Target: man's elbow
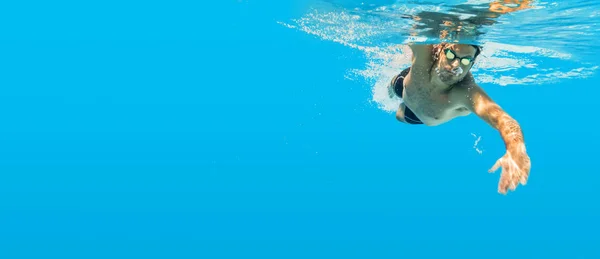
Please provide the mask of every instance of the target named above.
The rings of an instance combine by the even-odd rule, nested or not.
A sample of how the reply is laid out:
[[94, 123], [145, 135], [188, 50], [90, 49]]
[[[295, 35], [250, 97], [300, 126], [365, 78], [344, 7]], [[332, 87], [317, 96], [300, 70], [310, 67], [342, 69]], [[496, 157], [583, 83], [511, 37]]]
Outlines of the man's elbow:
[[510, 117], [497, 105], [489, 105], [483, 106], [479, 105], [473, 109], [474, 113], [478, 115], [484, 121], [494, 128], [499, 130], [501, 126], [500, 124], [502, 120]]

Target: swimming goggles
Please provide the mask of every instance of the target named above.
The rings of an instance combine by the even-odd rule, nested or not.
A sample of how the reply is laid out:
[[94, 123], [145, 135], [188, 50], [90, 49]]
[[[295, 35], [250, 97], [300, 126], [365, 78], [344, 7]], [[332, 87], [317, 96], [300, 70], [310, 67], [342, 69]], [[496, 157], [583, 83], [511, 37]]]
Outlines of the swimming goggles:
[[472, 63], [472, 62], [474, 58], [470, 57], [457, 57], [456, 53], [452, 50], [448, 48], [449, 49], [445, 49], [445, 54], [447, 59], [449, 60], [453, 60], [457, 58], [459, 58], [461, 63], [462, 64], [466, 66]]

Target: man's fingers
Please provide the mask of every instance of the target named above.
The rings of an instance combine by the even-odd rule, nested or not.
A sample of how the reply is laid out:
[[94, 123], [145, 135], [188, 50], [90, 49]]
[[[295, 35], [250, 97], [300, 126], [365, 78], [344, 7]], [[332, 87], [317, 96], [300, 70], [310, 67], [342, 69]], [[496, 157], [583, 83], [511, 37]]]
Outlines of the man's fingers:
[[496, 161], [492, 168], [487, 171], [491, 173], [502, 167], [502, 171], [500, 179], [498, 185], [498, 192], [502, 194], [507, 194], [509, 190], [511, 191], [515, 191], [519, 184], [525, 185], [527, 183], [529, 175], [530, 165], [529, 159], [525, 159], [518, 162], [512, 159], [505, 159], [505, 156]]
[[511, 191], [515, 191], [518, 183], [518, 180], [517, 182], [514, 178], [512, 181], [511, 179], [510, 185], [510, 189]]
[[498, 159], [494, 165], [492, 165], [494, 166], [487, 171], [490, 173], [492, 173], [496, 171], [501, 165], [503, 159], [501, 158], [502, 159]]
[[508, 168], [503, 168], [499, 183], [499, 185], [498, 189], [500, 193], [505, 194], [506, 194], [511, 183], [509, 172], [507, 169]]
[[498, 192], [502, 194], [506, 194], [507, 193], [507, 189], [506, 186], [501, 185], [503, 184], [499, 184], [498, 188]]
[[524, 172], [523, 173], [520, 178], [520, 182], [522, 185], [526, 185], [527, 183], [528, 177], [528, 173]]
[[531, 169], [531, 162], [529, 161], [527, 161], [525, 167], [524, 166], [524, 171], [525, 173], [529, 173]]
[[519, 180], [519, 176], [515, 169], [516, 168], [510, 168], [509, 171], [509, 189], [513, 192], [516, 188]]

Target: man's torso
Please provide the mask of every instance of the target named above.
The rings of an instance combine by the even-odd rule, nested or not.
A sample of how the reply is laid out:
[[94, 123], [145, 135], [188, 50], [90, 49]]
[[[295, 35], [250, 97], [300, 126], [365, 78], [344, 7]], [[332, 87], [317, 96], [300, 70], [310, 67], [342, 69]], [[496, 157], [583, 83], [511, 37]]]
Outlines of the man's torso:
[[466, 95], [466, 88], [469, 80], [464, 80], [456, 84], [449, 88], [444, 89], [436, 88], [430, 81], [429, 71], [421, 71], [424, 69], [417, 69], [411, 68], [411, 72], [408, 76], [404, 78], [404, 89], [403, 100], [405, 105], [412, 110], [417, 117], [425, 124], [429, 126], [433, 126], [441, 124], [460, 116], [470, 115], [470, 111], [465, 107], [464, 103], [461, 99]]

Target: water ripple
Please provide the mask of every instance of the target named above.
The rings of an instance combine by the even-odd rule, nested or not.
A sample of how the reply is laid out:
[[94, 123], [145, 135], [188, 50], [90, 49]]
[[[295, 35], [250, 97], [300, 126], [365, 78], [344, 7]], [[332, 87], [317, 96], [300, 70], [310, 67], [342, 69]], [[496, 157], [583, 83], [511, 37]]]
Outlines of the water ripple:
[[[594, 43], [600, 37], [600, 2], [588, 0], [573, 2], [545, 2], [521, 0], [505, 0], [501, 2], [477, 0], [461, 1], [372, 1], [366, 2], [347, 0], [314, 1], [313, 8], [302, 17], [288, 21], [279, 21], [282, 25], [363, 51], [367, 61], [364, 67], [350, 70], [346, 78], [366, 80], [372, 83], [374, 101], [384, 109], [392, 111], [397, 107], [397, 100], [389, 100], [386, 88], [391, 78], [410, 64], [410, 51], [406, 46], [407, 42], [415, 41], [427, 43], [436, 43], [441, 41], [471, 43], [483, 46], [482, 54], [472, 71], [480, 84], [513, 85], [535, 85], [558, 82], [565, 79], [588, 77], [596, 73], [598, 50]], [[560, 64], [559, 68], [547, 64]]]

